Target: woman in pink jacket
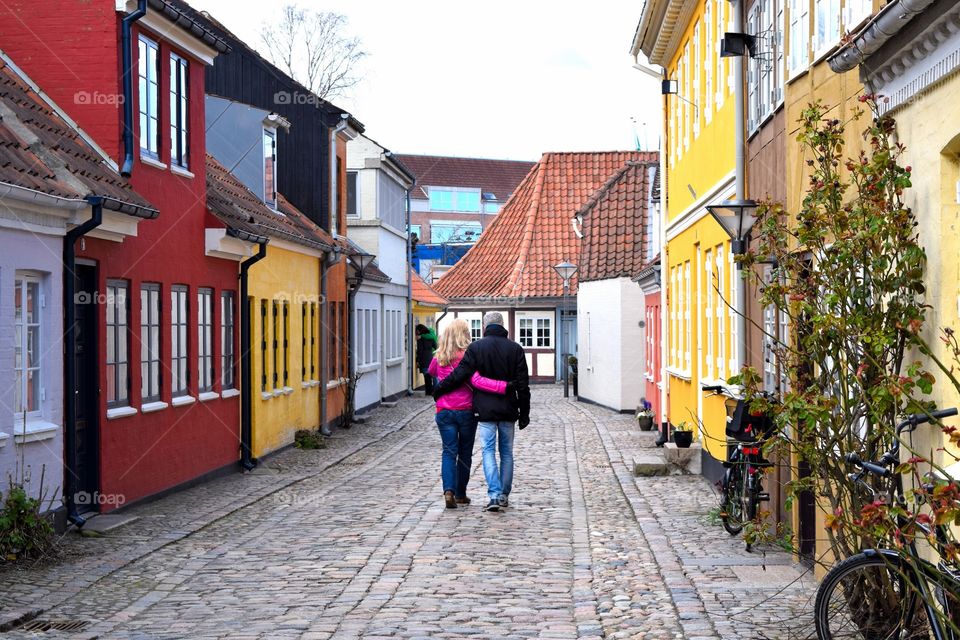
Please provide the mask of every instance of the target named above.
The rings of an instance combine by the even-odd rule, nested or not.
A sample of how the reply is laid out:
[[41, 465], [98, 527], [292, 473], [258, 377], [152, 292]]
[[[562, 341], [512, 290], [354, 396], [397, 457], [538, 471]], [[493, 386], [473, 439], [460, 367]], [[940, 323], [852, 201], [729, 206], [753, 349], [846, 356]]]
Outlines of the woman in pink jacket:
[[[450, 509], [456, 508], [458, 504], [470, 504], [470, 499], [465, 495], [471, 469], [472, 453], [478, 423], [473, 408], [473, 388], [493, 393], [505, 394], [507, 385], [505, 381], [490, 380], [474, 372], [469, 384], [464, 385], [437, 400], [436, 419], [442, 442], [442, 458], [441, 473], [446, 507]], [[458, 365], [471, 341], [469, 326], [464, 319], [454, 319], [440, 337], [438, 348], [428, 368], [429, 374], [441, 380], [451, 373]]]

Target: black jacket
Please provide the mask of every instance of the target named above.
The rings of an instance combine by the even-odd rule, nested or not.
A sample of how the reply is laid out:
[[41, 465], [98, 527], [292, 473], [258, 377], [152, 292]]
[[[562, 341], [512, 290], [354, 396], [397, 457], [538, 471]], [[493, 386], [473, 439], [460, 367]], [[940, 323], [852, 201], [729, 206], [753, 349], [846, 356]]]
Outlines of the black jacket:
[[486, 328], [484, 337], [469, 346], [457, 368], [440, 382], [437, 393], [442, 395], [455, 389], [468, 381], [475, 371], [479, 371], [483, 376], [512, 383], [510, 393], [503, 395], [474, 390], [474, 409], [481, 421], [507, 421], [514, 422], [521, 418], [529, 420], [530, 400], [529, 375], [523, 348], [508, 338], [508, 332], [501, 325], [491, 325]]
[[422, 371], [426, 370], [430, 365], [437, 343], [434, 337], [435, 334], [431, 331], [418, 337], [416, 341], [416, 360], [417, 368]]

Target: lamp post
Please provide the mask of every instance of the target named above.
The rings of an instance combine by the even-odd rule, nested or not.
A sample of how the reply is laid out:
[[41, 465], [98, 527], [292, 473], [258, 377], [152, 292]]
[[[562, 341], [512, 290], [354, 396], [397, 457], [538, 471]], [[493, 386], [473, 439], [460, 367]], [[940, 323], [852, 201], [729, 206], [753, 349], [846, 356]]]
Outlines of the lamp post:
[[567, 302], [570, 280], [576, 273], [579, 267], [567, 261], [561, 263], [553, 266], [553, 268], [562, 280], [563, 284], [563, 296], [562, 309], [560, 319], [561, 327], [562, 350], [561, 354], [564, 388], [564, 397], [568, 399], [569, 393], [568, 354], [564, 352], [568, 346], [567, 324], [564, 320], [564, 316], [567, 312]]

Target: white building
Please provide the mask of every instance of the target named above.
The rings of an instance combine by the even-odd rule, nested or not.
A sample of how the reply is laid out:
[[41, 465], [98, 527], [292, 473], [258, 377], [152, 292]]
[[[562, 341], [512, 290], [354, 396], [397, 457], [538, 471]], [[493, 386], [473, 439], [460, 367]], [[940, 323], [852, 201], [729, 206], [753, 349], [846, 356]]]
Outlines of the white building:
[[360, 375], [354, 398], [355, 409], [359, 411], [396, 398], [407, 392], [409, 381], [408, 358], [409, 269], [407, 259], [407, 193], [416, 179], [388, 150], [362, 134], [347, 144], [347, 206], [348, 234], [351, 242], [376, 258], [376, 262], [366, 269], [352, 296], [351, 353], [354, 373]]

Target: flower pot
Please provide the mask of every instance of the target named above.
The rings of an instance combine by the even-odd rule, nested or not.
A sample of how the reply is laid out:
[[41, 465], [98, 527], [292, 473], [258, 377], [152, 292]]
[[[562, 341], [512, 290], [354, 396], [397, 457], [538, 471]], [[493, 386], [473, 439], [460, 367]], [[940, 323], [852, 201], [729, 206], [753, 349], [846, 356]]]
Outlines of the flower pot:
[[653, 416], [643, 416], [636, 419], [639, 427], [642, 431], [648, 431], [652, 430], [653, 426]]
[[693, 439], [693, 431], [673, 431], [673, 441], [677, 446], [679, 448], [688, 448], [691, 446]]

